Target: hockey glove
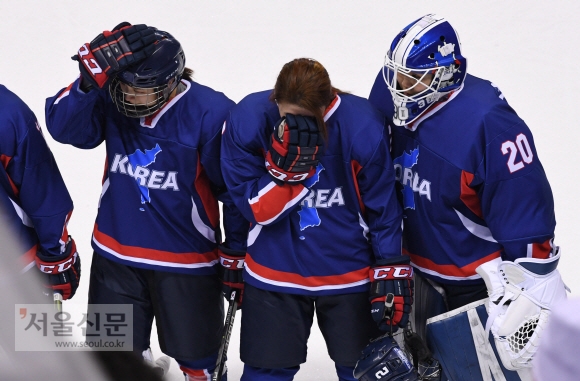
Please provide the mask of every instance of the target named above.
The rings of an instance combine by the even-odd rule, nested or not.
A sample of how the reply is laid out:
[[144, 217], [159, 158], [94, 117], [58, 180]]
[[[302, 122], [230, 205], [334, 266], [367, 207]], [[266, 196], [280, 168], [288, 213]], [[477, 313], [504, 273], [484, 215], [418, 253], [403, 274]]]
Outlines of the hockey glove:
[[323, 143], [323, 138], [320, 132], [315, 118], [306, 116], [287, 114], [277, 122], [270, 140], [269, 150], [266, 157], [266, 166], [268, 171], [274, 178], [278, 184], [289, 183], [298, 183], [314, 175], [322, 153]]
[[72, 298], [77, 290], [79, 284], [81, 272], [81, 265], [80, 258], [77, 252], [74, 240], [69, 236], [66, 246], [65, 252], [58, 256], [46, 255], [40, 252], [37, 253], [35, 260], [38, 268], [46, 277], [45, 287], [61, 294], [64, 300]]
[[497, 259], [481, 265], [475, 270], [485, 281], [490, 297], [488, 303], [489, 315], [486, 324], [486, 331], [491, 330], [499, 356], [504, 366], [510, 370], [518, 370], [522, 368], [530, 367], [541, 342], [553, 306], [566, 299], [568, 290], [562, 279], [557, 267], [561, 255], [558, 247], [556, 247], [553, 256], [547, 259], [541, 259], [524, 257], [516, 259], [514, 262]]
[[70, 58], [79, 62], [79, 67], [83, 80], [87, 81], [91, 86], [98, 88], [105, 88], [116, 74], [124, 70], [131, 65], [140, 62], [152, 54], [155, 49], [154, 43], [156, 42], [155, 29], [142, 24], [134, 25], [124, 22], [115, 27], [112, 31], [105, 31], [97, 36], [92, 42], [83, 44], [76, 55]]
[[218, 249], [220, 258], [220, 279], [222, 282], [222, 290], [226, 299], [229, 301], [232, 290], [235, 289], [239, 290], [237, 301], [238, 301], [238, 306], [241, 306], [244, 287], [243, 279], [242, 275], [243, 271], [246, 252], [244, 251], [232, 250], [221, 244]]
[[381, 330], [386, 331], [391, 329], [394, 333], [399, 327], [403, 328], [407, 325], [413, 301], [413, 290], [414, 286], [413, 277], [413, 269], [410, 264], [410, 258], [406, 256], [400, 256], [395, 258], [381, 259], [369, 269], [369, 275], [371, 282], [371, 287], [369, 299], [371, 303], [371, 314]]

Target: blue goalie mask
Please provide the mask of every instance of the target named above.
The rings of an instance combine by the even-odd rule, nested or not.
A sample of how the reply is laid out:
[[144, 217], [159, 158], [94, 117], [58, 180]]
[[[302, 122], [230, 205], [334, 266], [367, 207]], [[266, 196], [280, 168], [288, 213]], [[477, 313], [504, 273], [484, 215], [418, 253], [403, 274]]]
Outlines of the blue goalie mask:
[[395, 125], [402, 126], [410, 124], [427, 111], [440, 99], [453, 91], [462, 87], [466, 74], [467, 59], [461, 55], [461, 45], [458, 35], [452, 26], [444, 19], [433, 14], [429, 14], [415, 21], [406, 27], [395, 37], [385, 57], [385, 63], [383, 69], [383, 77], [391, 93], [395, 107], [393, 121]]
[[361, 381], [417, 381], [418, 377], [411, 363], [405, 354], [400, 348], [392, 337], [388, 335], [384, 335], [370, 342], [363, 351], [354, 369], [354, 377]]
[[163, 107], [169, 99], [170, 95], [178, 85], [185, 69], [185, 58], [183, 50], [179, 42], [169, 33], [157, 30], [155, 34], [157, 38], [154, 52], [143, 61], [132, 66], [120, 73], [114, 78], [109, 87], [110, 96], [117, 107], [118, 111], [127, 116], [137, 118], [151, 115]]

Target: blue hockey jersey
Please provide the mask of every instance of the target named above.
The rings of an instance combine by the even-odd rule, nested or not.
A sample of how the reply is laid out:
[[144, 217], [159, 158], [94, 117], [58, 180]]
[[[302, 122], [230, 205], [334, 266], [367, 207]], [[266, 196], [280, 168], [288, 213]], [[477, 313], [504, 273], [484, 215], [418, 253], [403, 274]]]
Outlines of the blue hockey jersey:
[[213, 274], [218, 261], [217, 246], [221, 239], [218, 200], [224, 202], [224, 224], [230, 248], [244, 251], [248, 224], [233, 205], [225, 189], [219, 163], [221, 132], [227, 113], [234, 103], [223, 94], [194, 82], [181, 80], [186, 89], [177, 95], [152, 116], [141, 118], [129, 118], [118, 112], [107, 91], [96, 90], [81, 92], [78, 79], [67, 88], [60, 91], [46, 102], [46, 117], [48, 130], [57, 141], [85, 149], [91, 149], [106, 141], [105, 171], [98, 213], [91, 242], [95, 252], [112, 260], [131, 266], [167, 271], [197, 274]]
[[73, 209], [73, 204], [53, 156], [43, 136], [35, 115], [21, 99], [5, 87], [0, 84], [0, 211], [3, 223], [9, 224], [10, 234], [14, 234], [23, 251], [23, 255], [25, 270], [33, 267], [36, 253], [40, 248], [44, 255], [60, 255], [68, 239], [67, 224]]
[[[535, 148], [532, 134], [524, 122], [509, 105], [500, 91], [491, 83], [468, 74], [463, 85], [445, 100], [435, 104], [409, 127], [392, 127], [392, 154], [399, 190], [398, 194], [404, 209], [403, 249], [411, 258], [416, 269], [426, 276], [446, 284], [461, 281], [473, 283], [483, 282], [475, 270], [480, 264], [501, 256], [504, 260], [513, 260], [520, 257], [548, 258], [552, 251], [555, 222], [553, 195]], [[390, 119], [393, 114], [393, 101], [380, 71], [368, 99]]]
[[275, 123], [281, 118], [277, 106], [268, 100], [271, 90], [248, 95], [233, 109], [227, 122], [222, 143], [222, 169], [226, 183], [237, 206], [252, 225], [249, 235], [244, 280], [255, 287], [280, 292], [311, 295], [342, 294], [367, 291], [369, 286], [368, 269], [377, 259], [401, 255], [401, 211], [396, 199], [394, 174], [384, 124], [384, 119], [365, 99], [347, 94], [338, 94], [324, 115], [329, 136], [315, 176], [297, 185], [277, 185], [266, 171], [265, 158]]

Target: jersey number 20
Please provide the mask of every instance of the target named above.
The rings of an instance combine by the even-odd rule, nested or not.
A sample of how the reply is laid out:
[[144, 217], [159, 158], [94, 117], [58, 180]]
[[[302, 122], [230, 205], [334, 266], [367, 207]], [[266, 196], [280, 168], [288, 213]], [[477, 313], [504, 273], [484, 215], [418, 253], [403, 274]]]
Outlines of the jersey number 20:
[[[516, 138], [515, 143], [509, 140], [504, 142], [501, 147], [503, 155], [510, 153], [507, 164], [511, 174], [523, 168], [525, 164], [523, 163], [530, 164], [533, 160], [533, 153], [526, 137], [522, 132]], [[516, 161], [516, 156], [518, 152], [519, 152], [523, 161]]]

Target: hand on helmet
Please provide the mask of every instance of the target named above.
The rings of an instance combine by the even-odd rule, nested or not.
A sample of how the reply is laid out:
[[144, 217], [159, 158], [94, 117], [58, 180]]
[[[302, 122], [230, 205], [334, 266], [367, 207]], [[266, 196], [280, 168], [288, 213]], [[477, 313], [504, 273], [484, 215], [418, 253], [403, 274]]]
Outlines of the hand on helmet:
[[115, 27], [112, 31], [105, 31], [100, 34], [90, 43], [83, 44], [76, 55], [71, 59], [79, 61], [79, 69], [84, 80], [94, 87], [103, 88], [107, 86], [111, 78], [131, 65], [143, 60], [152, 54], [155, 49], [154, 44], [156, 40], [155, 32], [157, 28], [149, 27], [143, 24], [134, 25], [124, 22]]

